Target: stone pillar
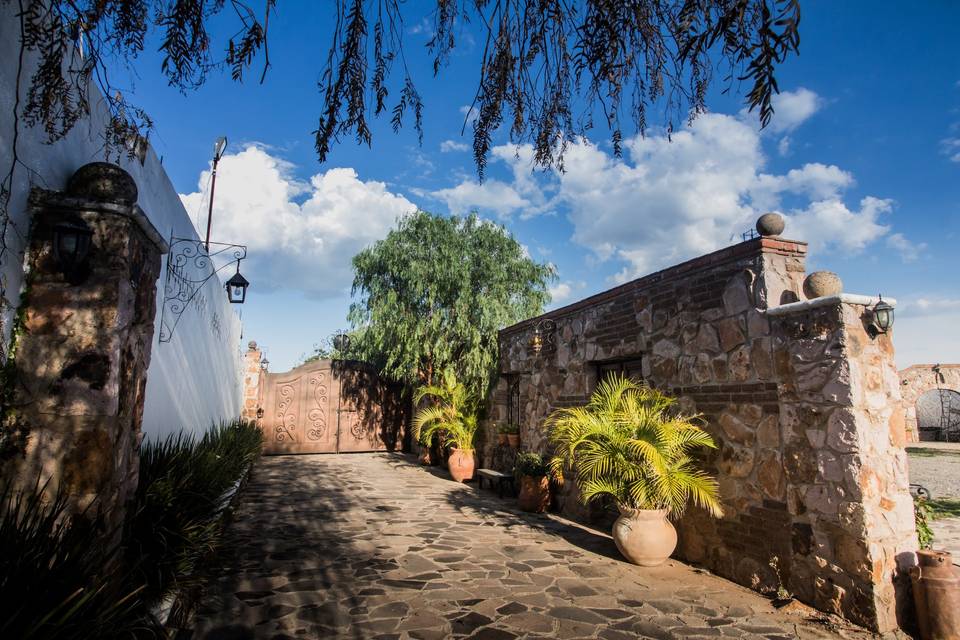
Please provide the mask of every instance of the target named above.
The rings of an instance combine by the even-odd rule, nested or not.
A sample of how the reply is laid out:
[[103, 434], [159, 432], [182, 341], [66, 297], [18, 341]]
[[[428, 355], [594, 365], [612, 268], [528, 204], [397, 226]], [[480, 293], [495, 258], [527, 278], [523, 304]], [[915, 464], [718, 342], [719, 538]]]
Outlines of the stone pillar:
[[878, 631], [890, 631], [909, 618], [911, 599], [906, 568], [913, 563], [917, 540], [909, 485], [899, 384], [890, 333], [872, 336], [865, 325], [874, 299], [843, 294], [780, 306], [768, 311], [774, 345], [774, 361], [779, 384], [780, 422], [787, 505], [791, 518], [791, 550], [788, 589], [822, 610], [833, 612]]
[[255, 341], [249, 341], [248, 349], [244, 356], [243, 405], [241, 415], [244, 420], [257, 421], [261, 398], [261, 383], [262, 377], [266, 372], [262, 368], [262, 352]]
[[[117, 535], [124, 519], [125, 505], [137, 485], [145, 384], [153, 337], [157, 287], [162, 255], [168, 246], [136, 204], [137, 188], [131, 177], [116, 165], [93, 163], [82, 168], [71, 178], [67, 194], [36, 189], [31, 196], [32, 227], [27, 256], [28, 274], [20, 312], [22, 320], [10, 364], [4, 430], [25, 436], [3, 468], [3, 476], [25, 490], [46, 482], [48, 495], [61, 486], [69, 496], [71, 513], [92, 509], [104, 516], [109, 536]], [[83, 267], [65, 276], [53, 250], [55, 225], [65, 222], [80, 224], [92, 231], [89, 254]]]

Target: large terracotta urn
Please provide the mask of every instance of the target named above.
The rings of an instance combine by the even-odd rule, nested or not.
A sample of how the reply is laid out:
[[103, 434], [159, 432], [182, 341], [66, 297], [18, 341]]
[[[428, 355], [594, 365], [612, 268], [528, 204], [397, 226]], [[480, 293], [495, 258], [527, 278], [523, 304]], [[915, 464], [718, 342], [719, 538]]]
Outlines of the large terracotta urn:
[[549, 479], [545, 476], [534, 477], [528, 476], [521, 476], [520, 489], [518, 501], [520, 509], [527, 512], [540, 513], [545, 511], [550, 503], [550, 498]]
[[667, 518], [668, 509], [654, 510], [634, 509], [620, 505], [620, 515], [613, 525], [612, 536], [618, 549], [624, 557], [632, 563], [642, 566], [658, 566], [668, 559], [676, 547], [678, 538], [674, 527]]
[[473, 478], [475, 466], [475, 452], [472, 450], [468, 450], [452, 448], [447, 462], [450, 475], [456, 482], [463, 482]]

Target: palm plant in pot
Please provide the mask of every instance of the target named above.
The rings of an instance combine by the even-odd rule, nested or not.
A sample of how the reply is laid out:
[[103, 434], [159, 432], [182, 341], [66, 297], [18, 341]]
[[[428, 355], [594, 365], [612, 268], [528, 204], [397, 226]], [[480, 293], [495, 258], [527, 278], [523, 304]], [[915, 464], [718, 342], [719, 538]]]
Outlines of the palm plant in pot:
[[435, 435], [440, 436], [441, 440], [450, 450], [447, 465], [452, 478], [459, 482], [471, 479], [476, 465], [475, 458], [475, 440], [478, 430], [478, 403], [463, 384], [458, 381], [453, 371], [448, 370], [444, 372], [441, 384], [424, 386], [418, 389], [414, 400], [418, 404], [425, 399], [432, 401], [417, 411], [412, 424], [412, 435], [422, 444], [429, 446]]
[[543, 513], [550, 504], [550, 494], [549, 481], [550, 467], [540, 454], [524, 452], [517, 455], [515, 466], [515, 474], [520, 480], [519, 507], [526, 512]]
[[676, 547], [677, 533], [668, 518], [678, 518], [691, 500], [717, 518], [722, 515], [717, 482], [701, 469], [691, 454], [695, 449], [716, 447], [710, 435], [696, 424], [698, 416], [685, 416], [676, 411], [675, 400], [655, 390], [623, 377], [615, 377], [600, 383], [587, 406], [560, 409], [548, 417], [549, 439], [557, 454], [550, 462], [554, 473], [572, 472], [585, 504], [604, 496], [611, 496], [617, 503], [621, 514], [614, 524], [612, 534], [618, 549], [632, 563], [653, 567], [665, 561]]

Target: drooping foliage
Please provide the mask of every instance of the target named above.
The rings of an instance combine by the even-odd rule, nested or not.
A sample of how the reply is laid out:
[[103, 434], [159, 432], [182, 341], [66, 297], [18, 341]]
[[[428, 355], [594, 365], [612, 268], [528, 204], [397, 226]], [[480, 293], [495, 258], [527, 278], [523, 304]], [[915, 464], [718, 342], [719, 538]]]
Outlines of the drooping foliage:
[[717, 482], [701, 469], [691, 453], [698, 448], [716, 448], [711, 436], [695, 423], [697, 418], [678, 414], [675, 409], [675, 400], [655, 390], [623, 377], [613, 377], [600, 383], [586, 406], [565, 408], [556, 411], [547, 418], [548, 437], [557, 454], [550, 462], [554, 473], [573, 472], [585, 503], [608, 495], [626, 507], [644, 509], [668, 509], [672, 518], [681, 515], [690, 500], [715, 516], [722, 515]]
[[[473, 149], [481, 176], [498, 127], [507, 125], [513, 140], [533, 143], [540, 166], [561, 166], [565, 143], [599, 124], [605, 124], [618, 151], [625, 127], [643, 132], [651, 110], [669, 127], [705, 110], [706, 95], [718, 71], [727, 90], [745, 83], [748, 108], [758, 110], [765, 125], [773, 114], [771, 98], [778, 90], [775, 69], [799, 48], [800, 0], [438, 0], [428, 3], [403, 3], [392, 0], [337, 0], [323, 4], [336, 17], [318, 31], [316, 41], [327, 52], [320, 60], [318, 88], [322, 96], [314, 144], [322, 163], [336, 142], [347, 135], [368, 146], [373, 141], [369, 119], [386, 115], [396, 131], [410, 117], [422, 138], [424, 104], [403, 48], [412, 24], [426, 22], [432, 35], [426, 46], [434, 75], [440, 74], [461, 42], [480, 42], [475, 93], [460, 102], [473, 102]], [[25, 46], [40, 55], [40, 67], [30, 79], [25, 121], [43, 124], [51, 138], [63, 136], [89, 107], [87, 83], [98, 82], [112, 112], [111, 138], [117, 141], [150, 128], [149, 116], [129, 103], [120, 82], [111, 82], [121, 61], [133, 59], [149, 45], [161, 52], [160, 73], [170, 85], [185, 91], [202, 85], [212, 70], [225, 70], [238, 82], [247, 78], [250, 67], [259, 61], [261, 83], [271, 65], [268, 43], [271, 15], [285, 7], [274, 0], [0, 0], [18, 4]], [[313, 42], [304, 57], [317, 51]]]
[[448, 369], [443, 374], [438, 384], [420, 386], [415, 393], [414, 402], [422, 407], [415, 414], [412, 424], [412, 434], [415, 440], [428, 447], [434, 440], [435, 436], [439, 436], [445, 446], [463, 450], [473, 450], [479, 425], [478, 415], [479, 401], [457, 378], [454, 372]]
[[384, 238], [354, 257], [353, 294], [359, 298], [350, 307], [350, 321], [361, 330], [355, 333], [353, 356], [376, 364], [386, 376], [417, 386], [436, 383], [444, 369], [451, 369], [474, 397], [484, 397], [498, 358], [497, 330], [541, 312], [549, 297], [547, 285], [555, 276], [554, 267], [531, 260], [517, 241], [504, 228], [473, 215], [464, 218], [439, 216], [420, 211], [400, 219], [396, 228]]

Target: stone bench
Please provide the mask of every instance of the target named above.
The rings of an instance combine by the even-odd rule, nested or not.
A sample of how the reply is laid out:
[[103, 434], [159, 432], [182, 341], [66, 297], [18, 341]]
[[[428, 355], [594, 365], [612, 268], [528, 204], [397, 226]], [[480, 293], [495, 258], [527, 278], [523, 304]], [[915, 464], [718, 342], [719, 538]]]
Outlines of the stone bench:
[[499, 497], [503, 499], [504, 490], [508, 485], [512, 495], [515, 494], [514, 476], [511, 474], [507, 474], [491, 469], [477, 469], [476, 473], [478, 489], [478, 492], [482, 491], [484, 480], [491, 484], [496, 483], [497, 485]]

